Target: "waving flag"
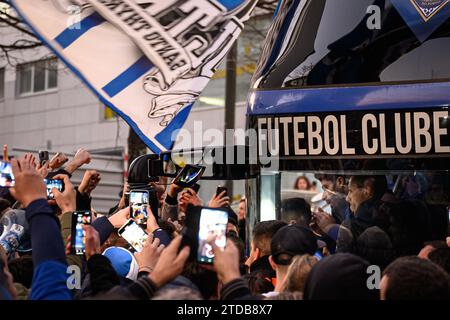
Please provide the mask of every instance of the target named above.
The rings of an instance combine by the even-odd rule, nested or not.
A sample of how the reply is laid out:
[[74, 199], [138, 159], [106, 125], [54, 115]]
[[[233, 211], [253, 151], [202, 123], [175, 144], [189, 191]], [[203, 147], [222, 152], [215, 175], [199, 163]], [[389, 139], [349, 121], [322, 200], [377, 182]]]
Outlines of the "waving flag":
[[243, 22], [247, 20], [258, 0], [34, 0], [11, 0], [12, 5], [30, 27], [41, 39], [105, 104], [116, 112], [131, 126], [150, 149], [157, 153], [170, 149], [173, 144], [173, 133], [182, 127], [192, 106], [243, 28]]
[[393, 4], [406, 23], [411, 29], [419, 40], [419, 41], [423, 42], [447, 20], [450, 12], [450, 0], [391, 0]]

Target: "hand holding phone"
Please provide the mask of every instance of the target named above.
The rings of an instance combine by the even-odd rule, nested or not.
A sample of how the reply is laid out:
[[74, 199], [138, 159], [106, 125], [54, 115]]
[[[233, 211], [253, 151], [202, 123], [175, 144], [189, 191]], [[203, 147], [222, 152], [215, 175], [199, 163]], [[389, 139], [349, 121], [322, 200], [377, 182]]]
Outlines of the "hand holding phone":
[[217, 247], [224, 249], [226, 244], [226, 232], [228, 220], [228, 212], [224, 210], [208, 208], [202, 208], [200, 214], [200, 219], [198, 233], [198, 245], [197, 260], [199, 263], [212, 264], [214, 257], [213, 247], [208, 242], [214, 237], [214, 242]]
[[46, 183], [47, 194], [47, 198], [48, 200], [52, 200], [54, 199], [54, 195], [52, 191], [53, 188], [56, 188], [59, 192], [63, 192], [64, 190], [64, 184], [63, 180], [59, 179], [44, 179], [45, 185]]
[[38, 155], [39, 153], [39, 163], [41, 167], [47, 162], [49, 161], [49, 152], [45, 150], [39, 150]]
[[130, 217], [135, 219], [136, 223], [141, 225], [147, 223], [148, 214], [149, 208], [149, 191], [145, 190], [130, 190], [130, 196], [129, 200], [130, 204]]
[[225, 192], [224, 196], [228, 196], [228, 191], [227, 187], [222, 186], [218, 185], [220, 186], [217, 186], [216, 192], [216, 196], [220, 196], [225, 190]]
[[141, 252], [143, 249], [148, 237], [147, 233], [132, 219], [129, 219], [118, 231], [119, 236], [123, 237], [133, 248], [136, 252]]
[[14, 176], [12, 170], [11, 163], [9, 162], [4, 161], [0, 161], [0, 187], [14, 187], [15, 183]]
[[205, 170], [205, 167], [201, 166], [191, 165], [186, 165], [186, 166], [182, 168], [182, 169], [173, 181], [173, 183], [183, 188], [189, 188], [196, 184], [199, 179], [200, 179], [202, 175]]

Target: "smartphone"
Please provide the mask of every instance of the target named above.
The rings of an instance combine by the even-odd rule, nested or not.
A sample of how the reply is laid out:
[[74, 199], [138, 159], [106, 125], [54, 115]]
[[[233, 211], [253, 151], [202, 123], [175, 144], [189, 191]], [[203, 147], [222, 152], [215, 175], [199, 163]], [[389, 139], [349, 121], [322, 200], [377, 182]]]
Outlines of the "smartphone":
[[212, 246], [207, 243], [208, 237], [212, 235], [216, 236], [215, 244], [220, 248], [224, 248], [226, 244], [226, 232], [228, 220], [228, 212], [224, 210], [208, 208], [202, 208], [200, 214], [200, 219], [198, 233], [198, 243], [197, 262], [204, 264], [212, 264], [214, 256]]
[[222, 186], [219, 185], [216, 190], [216, 195], [218, 195], [222, 193], [224, 190], [225, 192], [225, 196], [228, 196], [228, 191], [226, 187]]
[[197, 193], [198, 193], [200, 188], [200, 184], [197, 183], [190, 188], [192, 189]]
[[41, 166], [45, 164], [45, 163], [49, 161], [49, 152], [44, 150], [39, 150], [38, 155], [39, 153], [39, 158], [40, 164]]
[[15, 183], [14, 177], [12, 171], [11, 163], [2, 161], [0, 161], [0, 187], [12, 187], [16, 184]]
[[129, 200], [130, 204], [130, 217], [134, 219], [136, 223], [141, 225], [147, 223], [148, 214], [149, 206], [149, 192], [146, 190], [130, 190], [130, 196]]
[[135, 251], [140, 252], [142, 251], [148, 236], [144, 229], [141, 228], [133, 219], [129, 219], [118, 231], [119, 236], [123, 237], [133, 248]]
[[85, 253], [85, 232], [83, 229], [83, 225], [90, 225], [92, 220], [92, 213], [89, 211], [77, 211], [72, 214], [71, 237], [71, 253], [77, 255], [81, 255]]
[[46, 183], [47, 195], [47, 199], [49, 200], [53, 200], [54, 198], [54, 196], [52, 192], [52, 189], [55, 188], [59, 191], [62, 192], [64, 191], [64, 184], [63, 180], [57, 179], [44, 179], [45, 185]]
[[186, 165], [178, 174], [173, 181], [173, 183], [181, 187], [185, 188], [189, 188], [196, 184], [197, 182], [201, 177], [205, 169], [206, 168], [202, 166], [190, 165]]

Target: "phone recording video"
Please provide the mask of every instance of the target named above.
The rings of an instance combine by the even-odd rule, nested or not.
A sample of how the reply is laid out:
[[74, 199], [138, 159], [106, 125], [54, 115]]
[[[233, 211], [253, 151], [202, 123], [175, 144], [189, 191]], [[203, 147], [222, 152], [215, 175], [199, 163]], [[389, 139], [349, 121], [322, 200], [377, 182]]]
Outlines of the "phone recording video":
[[197, 182], [201, 177], [205, 169], [205, 167], [201, 166], [190, 165], [186, 165], [179, 173], [176, 177], [173, 182], [174, 183], [179, 186], [185, 188], [189, 188], [196, 184]]
[[147, 240], [148, 235], [133, 219], [129, 219], [118, 231], [119, 236], [123, 237], [133, 248], [135, 251], [140, 252], [143, 250], [144, 245]]
[[83, 229], [83, 225], [90, 225], [92, 220], [92, 215], [90, 211], [77, 211], [73, 213], [72, 219], [71, 242], [71, 248], [72, 254], [81, 255], [85, 253], [85, 232]]
[[130, 193], [130, 200], [129, 198], [130, 206], [130, 217], [134, 219], [137, 224], [145, 224], [147, 223], [149, 203], [149, 192], [145, 190], [132, 190]]
[[197, 258], [198, 262], [206, 264], [212, 264], [214, 256], [213, 250], [211, 245], [206, 242], [210, 236], [216, 236], [215, 244], [220, 248], [224, 248], [226, 244], [226, 232], [228, 220], [228, 215], [227, 211], [217, 209], [203, 208], [200, 214], [200, 219], [198, 237], [198, 251]]
[[46, 183], [47, 195], [47, 199], [49, 200], [53, 200], [54, 198], [54, 194], [52, 193], [52, 189], [55, 188], [60, 192], [63, 192], [64, 190], [64, 185], [63, 180], [57, 179], [44, 179], [45, 185]]
[[11, 165], [9, 162], [0, 161], [0, 187], [13, 187], [15, 183]]
[[225, 191], [225, 195], [223, 196], [227, 196], [228, 195], [228, 191], [226, 187], [222, 186], [219, 185], [216, 190], [216, 194], [217, 196], [221, 194], [224, 190]]

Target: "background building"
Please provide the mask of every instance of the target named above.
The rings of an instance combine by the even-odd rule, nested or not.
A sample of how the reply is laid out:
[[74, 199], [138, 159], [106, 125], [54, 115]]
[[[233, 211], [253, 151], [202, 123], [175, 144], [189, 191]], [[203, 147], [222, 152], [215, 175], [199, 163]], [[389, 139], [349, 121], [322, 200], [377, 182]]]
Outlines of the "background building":
[[[106, 173], [110, 180], [101, 183], [110, 185], [107, 189], [94, 191], [94, 200], [97, 195], [103, 197], [100, 207], [103, 211], [108, 205], [107, 194], [115, 194], [110, 197], [111, 203], [116, 200], [123, 179], [124, 165], [122, 160], [125, 156], [129, 131], [128, 125], [102, 104], [92, 92], [61, 62], [44, 45], [31, 49], [10, 51], [7, 55], [0, 52], [0, 144], [6, 144], [17, 155], [27, 150], [36, 151], [41, 149], [72, 154], [82, 147], [101, 157], [86, 168], [109, 170], [105, 165], [112, 166], [113, 174]], [[235, 128], [245, 128], [246, 97], [250, 81], [270, 19], [263, 17], [249, 21], [244, 32], [239, 39], [237, 69], [237, 90], [235, 118]], [[225, 80], [225, 64], [224, 62], [192, 110], [184, 128], [193, 131], [195, 121], [202, 123], [203, 130], [211, 128], [224, 130]], [[7, 44], [25, 42], [32, 38], [12, 27], [0, 26], [0, 44]], [[176, 142], [174, 149], [200, 147], [203, 141], [196, 141], [196, 145], [188, 145], [184, 142]], [[235, 186], [235, 194], [244, 194], [243, 183], [237, 182]], [[201, 191], [202, 197], [209, 197], [213, 189], [204, 187]], [[12, 10], [0, 3], [0, 10]]]

